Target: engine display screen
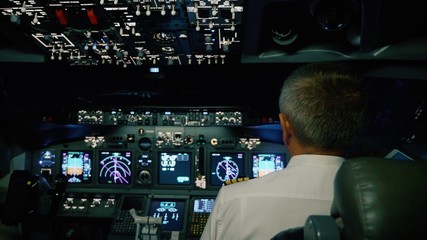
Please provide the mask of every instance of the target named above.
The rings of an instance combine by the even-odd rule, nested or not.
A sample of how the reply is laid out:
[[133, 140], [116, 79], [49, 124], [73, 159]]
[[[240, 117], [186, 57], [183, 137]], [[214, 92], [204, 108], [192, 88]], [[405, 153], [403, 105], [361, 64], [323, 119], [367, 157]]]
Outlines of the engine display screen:
[[159, 185], [190, 185], [191, 165], [191, 153], [181, 152], [159, 152], [158, 156], [159, 156], [158, 162], [159, 164], [158, 168], [159, 180]]

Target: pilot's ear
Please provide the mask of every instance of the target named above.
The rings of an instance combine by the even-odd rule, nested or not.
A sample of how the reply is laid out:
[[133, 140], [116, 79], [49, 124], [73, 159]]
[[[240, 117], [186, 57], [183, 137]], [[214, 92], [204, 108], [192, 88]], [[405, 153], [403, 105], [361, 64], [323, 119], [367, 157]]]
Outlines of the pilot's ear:
[[290, 123], [287, 118], [287, 116], [282, 113], [279, 113], [279, 118], [282, 129], [283, 139], [283, 141], [285, 145], [289, 145], [290, 138], [292, 134], [291, 132], [291, 128]]

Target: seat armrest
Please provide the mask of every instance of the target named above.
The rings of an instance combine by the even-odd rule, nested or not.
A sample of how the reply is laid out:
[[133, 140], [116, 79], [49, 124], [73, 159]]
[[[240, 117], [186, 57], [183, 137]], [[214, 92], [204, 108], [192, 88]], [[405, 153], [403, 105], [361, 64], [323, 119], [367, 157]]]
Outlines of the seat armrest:
[[323, 215], [310, 215], [306, 220], [304, 227], [304, 240], [340, 240], [340, 232], [338, 226], [335, 221], [331, 216]]

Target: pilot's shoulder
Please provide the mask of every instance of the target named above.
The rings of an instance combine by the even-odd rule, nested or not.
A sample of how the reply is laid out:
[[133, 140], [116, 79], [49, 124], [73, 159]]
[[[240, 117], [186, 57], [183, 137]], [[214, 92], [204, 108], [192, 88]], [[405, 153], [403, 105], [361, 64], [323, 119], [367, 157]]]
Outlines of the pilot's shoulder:
[[224, 186], [225, 186], [237, 183], [247, 181], [251, 179], [248, 177], [238, 177], [235, 179], [227, 180], [224, 182]]

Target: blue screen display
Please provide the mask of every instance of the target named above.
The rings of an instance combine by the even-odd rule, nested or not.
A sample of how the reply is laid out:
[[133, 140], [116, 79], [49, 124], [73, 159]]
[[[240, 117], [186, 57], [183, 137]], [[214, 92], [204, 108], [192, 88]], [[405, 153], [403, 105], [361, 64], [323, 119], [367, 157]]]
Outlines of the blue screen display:
[[151, 217], [162, 217], [162, 224], [161, 228], [165, 231], [183, 231], [184, 219], [185, 214], [186, 199], [152, 199], [149, 212]]

